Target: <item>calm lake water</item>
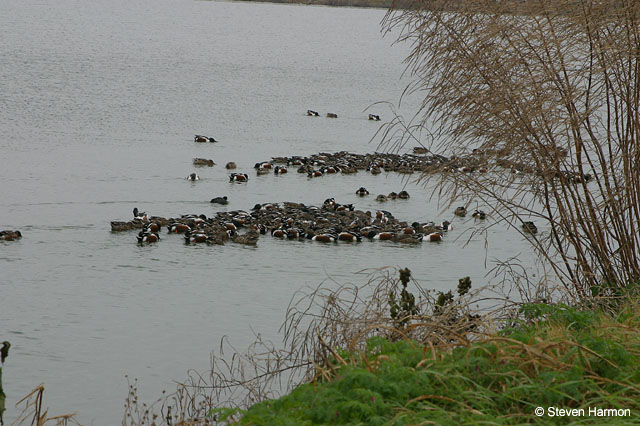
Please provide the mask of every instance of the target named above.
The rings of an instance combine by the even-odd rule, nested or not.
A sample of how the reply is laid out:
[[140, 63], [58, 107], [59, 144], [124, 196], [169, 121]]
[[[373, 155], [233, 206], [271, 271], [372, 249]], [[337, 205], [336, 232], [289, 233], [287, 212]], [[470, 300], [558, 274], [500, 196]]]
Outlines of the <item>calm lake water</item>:
[[[370, 111], [391, 120], [389, 109], [381, 105], [365, 109], [377, 101], [397, 102], [408, 80], [400, 79], [408, 46], [392, 46], [393, 37], [380, 35], [381, 10], [181, 0], [89, 1], [0, 0], [0, 229], [20, 229], [25, 237], [17, 242], [0, 244], [0, 340], [10, 340], [13, 346], [3, 372], [9, 423], [17, 415], [14, 403], [41, 382], [46, 385], [45, 402], [52, 414], [75, 412], [84, 424], [106, 425], [120, 422], [127, 390], [125, 374], [139, 379], [142, 400], [153, 401], [162, 389], [173, 390], [172, 380], [184, 380], [188, 369], [206, 370], [211, 352], [225, 334], [240, 349], [254, 339], [252, 329], [275, 341], [292, 293], [330, 277], [339, 282], [363, 282], [357, 271], [389, 265], [409, 268], [426, 289], [450, 290], [461, 276], [470, 275], [475, 285], [486, 284], [492, 258], [505, 259], [517, 253], [530, 258], [529, 249], [517, 232], [492, 231], [488, 255], [481, 239], [464, 248], [458, 238], [473, 225], [473, 220], [454, 219], [455, 228], [443, 243], [408, 247], [384, 242], [328, 245], [261, 238], [256, 249], [239, 246], [185, 246], [181, 237], [165, 235], [156, 245], [137, 246], [134, 232], [111, 234], [109, 221], [130, 219], [134, 205], [151, 214], [168, 217], [189, 213], [212, 215], [219, 210], [250, 209], [255, 203], [293, 201], [319, 205], [328, 196], [366, 211], [383, 207], [405, 221], [452, 220], [451, 211], [442, 211], [426, 189], [396, 174], [332, 176], [309, 180], [301, 174], [254, 176], [253, 163], [276, 156], [347, 150], [360, 153], [376, 151], [377, 141], [369, 142], [381, 124], [365, 119]], [[230, 184], [223, 164], [233, 160], [252, 177], [246, 185]], [[202, 181], [186, 182], [194, 157], [213, 158], [217, 166], [198, 169]], [[404, 189], [413, 197], [379, 205], [374, 195]], [[214, 135], [218, 144], [194, 144], [193, 133]], [[339, 114], [339, 119], [306, 117], [308, 109]], [[227, 195], [232, 202], [223, 207], [208, 203], [213, 196]], [[420, 100], [409, 98], [402, 109], [409, 115]], [[373, 195], [362, 199], [353, 193], [362, 185]]]

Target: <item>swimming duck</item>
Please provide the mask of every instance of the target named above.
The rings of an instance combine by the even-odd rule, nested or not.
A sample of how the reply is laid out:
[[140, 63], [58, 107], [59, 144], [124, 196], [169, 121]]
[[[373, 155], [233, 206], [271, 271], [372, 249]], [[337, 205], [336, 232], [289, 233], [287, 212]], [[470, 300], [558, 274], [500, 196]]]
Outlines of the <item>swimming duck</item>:
[[435, 228], [439, 231], [448, 231], [453, 230], [453, 226], [450, 222], [445, 220], [440, 224], [435, 226]]
[[380, 174], [381, 173], [381, 169], [377, 166], [373, 166], [369, 169], [371, 174], [376, 175]]
[[310, 116], [319, 116], [319, 113], [315, 111], [309, 109], [308, 111], [307, 109], [307, 115]]
[[428, 149], [424, 147], [419, 146], [413, 148], [413, 153], [416, 154], [425, 154], [429, 153], [429, 151]]
[[407, 191], [402, 190], [404, 191], [399, 192], [397, 197], [400, 199], [409, 199], [410, 197], [410, 196]]
[[395, 233], [387, 231], [383, 231], [375, 234], [372, 238], [375, 240], [393, 240], [395, 236]]
[[241, 244], [250, 245], [256, 245], [259, 238], [259, 234], [258, 231], [252, 229], [241, 235], [236, 234], [232, 239], [233, 242]]
[[364, 188], [365, 187], [360, 187], [355, 193], [360, 196], [364, 196], [369, 195], [369, 191]]
[[396, 233], [393, 238], [392, 240], [395, 242], [406, 243], [418, 243], [422, 242], [424, 237], [423, 234], [414, 234], [400, 233]]
[[183, 233], [187, 232], [191, 230], [190, 226], [185, 224], [176, 222], [176, 223], [169, 224], [167, 227], [169, 233]]
[[190, 173], [192, 174], [188, 175], [186, 179], [192, 181], [196, 181], [200, 180], [200, 177], [195, 173]]
[[531, 221], [527, 221], [523, 223], [522, 228], [525, 233], [529, 233], [534, 234], [538, 232], [536, 225]]
[[316, 241], [329, 243], [330, 242], [334, 242], [337, 240], [337, 236], [335, 234], [329, 233], [321, 233], [314, 235], [311, 239], [311, 240]]
[[237, 167], [237, 166], [235, 162], [228, 162], [225, 166], [226, 169], [236, 169]]
[[375, 114], [369, 114], [368, 117], [369, 120], [378, 121], [380, 121], [380, 116]]
[[327, 117], [330, 118], [338, 118], [338, 115], [335, 113], [327, 113]]
[[194, 158], [193, 160], [193, 164], [196, 166], [207, 166], [211, 167], [215, 165], [214, 161], [212, 159], [198, 158]]
[[394, 192], [390, 192], [392, 193], [389, 193], [387, 197], [389, 198], [387, 199], [391, 199], [394, 200], [398, 198], [398, 194]]
[[214, 203], [223, 205], [227, 205], [228, 203], [227, 195], [222, 197], [216, 197], [212, 199], [211, 199], [210, 203]]
[[206, 234], [198, 232], [199, 233], [192, 233], [191, 231], [187, 231], [184, 236], [186, 244], [193, 243], [202, 243], [207, 242], [208, 237]]
[[14, 241], [18, 239], [22, 238], [21, 232], [17, 230], [2, 230], [4, 231], [0, 231], [0, 240], [7, 241]]
[[230, 182], [244, 182], [248, 181], [249, 178], [247, 174], [241, 173], [231, 173], [230, 178]]
[[271, 169], [272, 167], [272, 163], [267, 162], [264, 162], [260, 163], [255, 163], [254, 168], [257, 169], [263, 168], [264, 169]]
[[153, 243], [159, 241], [160, 238], [158, 234], [150, 232], [147, 232], [141, 231], [137, 237], [138, 243]]
[[472, 215], [472, 217], [478, 219], [483, 220], [486, 218], [486, 214], [484, 211], [480, 210], [476, 210]]
[[287, 234], [286, 230], [280, 227], [278, 228], [272, 229], [271, 234], [273, 237], [283, 239], [287, 236]]
[[264, 175], [269, 173], [269, 169], [261, 167], [260, 167], [256, 169], [257, 175]]
[[459, 206], [461, 207], [457, 207], [454, 212], [455, 215], [461, 217], [465, 217], [467, 213], [467, 209], [463, 206]]
[[343, 231], [338, 234], [338, 238], [337, 239], [341, 241], [352, 242], [360, 242], [361, 240], [361, 236], [357, 233], [353, 232]]
[[134, 220], [148, 221], [147, 220], [147, 214], [144, 212], [140, 212], [137, 207], [134, 207], [133, 212]]
[[194, 141], [197, 142], [211, 142], [213, 143], [218, 141], [213, 138], [214, 137], [209, 137], [202, 135], [195, 135], [194, 137]]
[[156, 233], [156, 234], [160, 232], [160, 225], [154, 222], [151, 222], [144, 225], [141, 232], [144, 233]]
[[355, 208], [353, 204], [341, 204], [337, 203], [333, 206], [333, 210], [337, 212], [349, 211], [353, 211]]
[[286, 174], [287, 172], [287, 168], [283, 166], [276, 166], [274, 169], [274, 174], [278, 175], [279, 174]]
[[441, 233], [439, 232], [434, 232], [425, 236], [426, 240], [430, 242], [438, 242], [442, 241], [443, 238]]
[[320, 170], [312, 170], [307, 173], [308, 177], [319, 177], [323, 176], [323, 172]]
[[386, 202], [388, 200], [387, 196], [383, 195], [384, 194], [379, 194], [376, 198], [377, 201], [382, 202]]

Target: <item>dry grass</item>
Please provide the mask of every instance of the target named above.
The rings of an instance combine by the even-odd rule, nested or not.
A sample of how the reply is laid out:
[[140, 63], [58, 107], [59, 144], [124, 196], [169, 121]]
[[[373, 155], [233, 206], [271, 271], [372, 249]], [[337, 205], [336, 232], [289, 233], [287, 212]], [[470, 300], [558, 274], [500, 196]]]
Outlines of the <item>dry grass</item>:
[[[576, 299], [618, 295], [631, 283], [640, 282], [640, 146], [640, 87], [639, 83], [640, 3], [633, 0], [543, 0], [520, 2], [516, 11], [511, 2], [466, 0], [414, 1], [409, 9], [400, 4], [390, 9], [383, 24], [386, 30], [401, 30], [399, 40], [412, 46], [406, 69], [414, 78], [407, 91], [425, 97], [419, 110], [411, 120], [398, 117], [381, 130], [387, 149], [398, 149], [409, 141], [419, 142], [434, 152], [454, 154], [468, 168], [487, 166], [491, 173], [464, 173], [452, 168], [422, 177], [426, 180], [438, 180], [437, 193], [455, 203], [488, 206], [490, 219], [507, 223], [530, 240], [553, 273]], [[523, 233], [522, 224], [533, 219], [545, 231], [538, 234]]]

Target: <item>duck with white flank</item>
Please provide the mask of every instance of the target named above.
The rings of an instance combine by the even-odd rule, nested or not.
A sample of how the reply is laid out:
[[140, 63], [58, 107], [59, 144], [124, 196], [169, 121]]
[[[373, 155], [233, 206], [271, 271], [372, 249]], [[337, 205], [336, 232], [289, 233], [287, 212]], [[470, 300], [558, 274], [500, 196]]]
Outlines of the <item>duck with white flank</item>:
[[365, 188], [364, 187], [360, 187], [355, 193], [360, 196], [365, 196], [369, 195], [369, 191]]
[[210, 143], [219, 142], [216, 140], [212, 137], [210, 137], [202, 135], [195, 135], [194, 137], [194, 141], [197, 142], [203, 143], [206, 142], [212, 142]]
[[186, 179], [190, 181], [196, 181], [200, 180], [200, 176], [195, 173], [190, 173], [192, 174], [188, 175]]
[[243, 173], [231, 173], [230, 178], [230, 182], [246, 182], [249, 180], [249, 176], [247, 174]]
[[480, 210], [476, 210], [472, 215], [473, 218], [483, 220], [486, 218], [486, 214], [484, 211]]
[[142, 221], [146, 221], [148, 220], [147, 215], [145, 212], [140, 212], [137, 207], [134, 207], [133, 212], [134, 221], [135, 220]]
[[376, 121], [380, 121], [380, 116], [375, 114], [369, 114], [368, 117], [369, 120]]
[[319, 116], [319, 113], [317, 111], [309, 110], [311, 109], [307, 110], [307, 115], [310, 116]]

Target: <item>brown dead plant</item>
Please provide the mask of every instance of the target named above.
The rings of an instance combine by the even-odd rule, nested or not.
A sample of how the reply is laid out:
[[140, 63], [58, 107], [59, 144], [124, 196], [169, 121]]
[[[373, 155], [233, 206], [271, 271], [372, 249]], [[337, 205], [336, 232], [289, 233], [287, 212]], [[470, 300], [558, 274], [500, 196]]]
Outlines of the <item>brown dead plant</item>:
[[[413, 81], [406, 91], [424, 97], [418, 112], [410, 121], [395, 120], [382, 129], [382, 138], [388, 149], [394, 149], [410, 140], [422, 140], [421, 135], [430, 135], [426, 143], [432, 152], [446, 153], [454, 159], [436, 173], [423, 175], [423, 180], [436, 180], [439, 195], [447, 195], [450, 202], [478, 202], [490, 207], [489, 218], [507, 223], [528, 238], [557, 278], [575, 299], [582, 300], [595, 296], [617, 296], [640, 279], [640, 71], [640, 2], [633, 0], [528, 0], [524, 1], [464, 0], [420, 0], [394, 5], [383, 20], [383, 29], [401, 31], [397, 41], [412, 46], [406, 64]], [[530, 232], [525, 222], [535, 220], [543, 232]]]
[[54, 426], [80, 425], [75, 418], [75, 414], [69, 414], [59, 415], [48, 417], [48, 409], [45, 409], [43, 405], [45, 387], [42, 383], [34, 389], [26, 396], [16, 403], [16, 407], [23, 405], [21, 412], [11, 425], [16, 426], [26, 425], [35, 426], [56, 425]]
[[150, 424], [189, 425], [217, 424], [217, 413], [231, 414], [237, 409], [246, 409], [258, 402], [279, 397], [303, 382], [331, 380], [340, 366], [357, 361], [351, 354], [366, 353], [366, 343], [369, 338], [379, 335], [391, 340], [409, 339], [430, 348], [463, 346], [514, 318], [516, 308], [511, 301], [498, 297], [490, 299], [479, 297], [487, 294], [487, 287], [472, 289], [469, 277], [462, 278], [458, 284], [455, 297], [451, 291], [445, 293], [426, 290], [412, 278], [409, 270], [386, 267], [359, 272], [367, 278], [365, 284], [322, 283], [317, 287], [299, 291], [292, 298], [282, 327], [283, 341], [281, 345], [266, 341], [257, 333], [252, 344], [244, 352], [235, 348], [226, 337], [222, 339], [219, 350], [211, 356], [211, 370], [204, 375], [191, 370], [187, 381], [178, 384], [175, 393], [163, 396], [151, 405], [141, 404], [138, 400], [136, 383], [131, 384], [123, 424], [130, 425]]

